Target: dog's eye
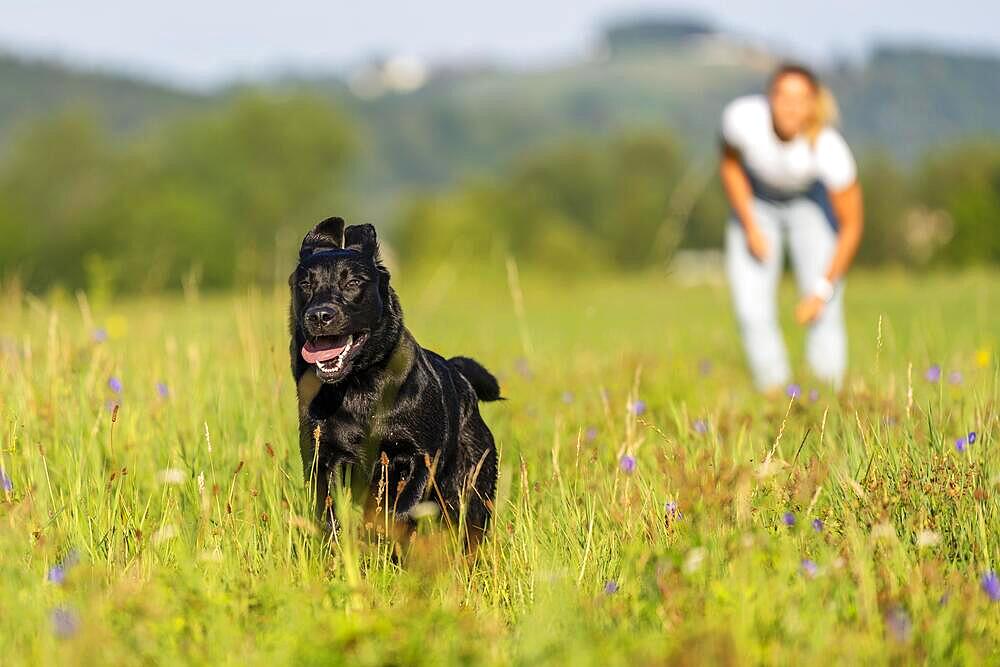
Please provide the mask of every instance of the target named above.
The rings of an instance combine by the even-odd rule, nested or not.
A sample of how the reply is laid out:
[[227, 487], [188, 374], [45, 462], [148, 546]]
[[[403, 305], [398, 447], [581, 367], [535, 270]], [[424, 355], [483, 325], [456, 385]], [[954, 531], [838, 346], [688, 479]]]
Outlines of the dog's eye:
[[302, 290], [307, 291], [311, 289], [311, 284], [308, 279], [304, 279], [300, 281], [299, 281], [298, 285]]
[[356, 289], [362, 285], [362, 281], [356, 278], [348, 280], [344, 283], [344, 287], [350, 289]]

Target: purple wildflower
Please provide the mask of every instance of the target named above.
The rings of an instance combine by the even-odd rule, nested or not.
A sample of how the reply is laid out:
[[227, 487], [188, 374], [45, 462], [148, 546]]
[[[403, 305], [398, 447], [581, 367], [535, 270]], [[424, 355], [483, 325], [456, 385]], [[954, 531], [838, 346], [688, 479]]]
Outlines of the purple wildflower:
[[646, 402], [640, 399], [635, 400], [630, 402], [629, 407], [629, 411], [638, 416], [644, 414], [646, 411]]
[[57, 564], [49, 569], [46, 580], [53, 584], [60, 585], [64, 583], [66, 575], [66, 567], [62, 564]]
[[783, 515], [782, 520], [785, 525], [789, 527], [794, 527], [796, 523], [796, 519], [795, 515], [791, 512], [785, 512]]
[[75, 549], [71, 549], [66, 555], [61, 562], [53, 566], [48, 570], [47, 577], [47, 581], [59, 585], [64, 583], [69, 570], [79, 562], [79, 554]]
[[568, 404], [573, 403], [574, 399], [574, 393], [568, 391], [563, 392], [561, 397], [563, 403]]
[[800, 384], [792, 383], [787, 386], [786, 390], [786, 394], [791, 398], [800, 398], [802, 391]]
[[65, 639], [74, 635], [77, 631], [79, 627], [79, 619], [73, 611], [63, 607], [58, 607], [53, 610], [51, 617], [54, 634], [61, 639]]
[[963, 379], [963, 375], [959, 370], [954, 370], [949, 373], [948, 378], [949, 383], [953, 385], [960, 385]]
[[167, 384], [161, 381], [156, 383], [156, 390], [160, 398], [164, 399], [168, 398], [170, 393]]
[[108, 335], [107, 331], [103, 328], [96, 328], [92, 333], [92, 339], [94, 342], [99, 344], [104, 342], [108, 339]]
[[991, 570], [984, 573], [981, 579], [981, 585], [983, 590], [990, 599], [995, 602], [1000, 601], [1000, 579], [998, 577], [996, 572]]
[[665, 523], [668, 525], [674, 521], [679, 520], [683, 518], [683, 514], [680, 510], [676, 501], [667, 501], [664, 506], [665, 516]]
[[900, 607], [896, 607], [887, 612], [885, 619], [886, 626], [890, 633], [897, 642], [904, 643], [910, 640], [912, 632], [912, 624], [908, 615], [904, 609]]
[[626, 474], [632, 475], [636, 468], [636, 460], [634, 456], [626, 454], [621, 457], [619, 464], [621, 470]]
[[695, 431], [700, 434], [705, 434], [708, 430], [708, 425], [705, 419], [696, 419], [693, 423], [693, 427]]
[[113, 393], [119, 394], [122, 392], [123, 386], [120, 378], [115, 376], [111, 376], [108, 380], [108, 386]]
[[958, 452], [963, 453], [967, 450], [967, 438], [964, 436], [955, 439], [955, 447]]
[[936, 383], [940, 381], [941, 375], [941, 367], [937, 364], [932, 364], [926, 371], [924, 376], [927, 381], [932, 383]]
[[812, 578], [816, 576], [818, 572], [818, 566], [813, 560], [809, 559], [804, 559], [801, 563], [801, 568], [803, 573], [810, 578]]
[[13, 484], [12, 480], [3, 469], [0, 469], [0, 488], [4, 491], [10, 493], [13, 489]]
[[521, 357], [516, 359], [514, 363], [515, 371], [525, 379], [530, 379], [533, 375], [532, 371], [527, 359]]
[[824, 527], [824, 523], [820, 518], [816, 518], [812, 520], [811, 525], [814, 531], [818, 533], [823, 531]]
[[970, 445], [975, 443], [977, 438], [977, 433], [974, 431], [970, 431], [967, 437], [967, 441]]
[[701, 376], [707, 376], [711, 373], [712, 369], [712, 362], [707, 359], [701, 359], [698, 363], [698, 370]]
[[616, 581], [612, 580], [608, 580], [604, 586], [604, 593], [607, 595], [611, 595], [618, 592], [619, 587]]
[[590, 426], [585, 429], [584, 436], [585, 441], [590, 442], [594, 441], [597, 437], [598, 433], [598, 429], [594, 426]]
[[809, 390], [809, 399], [811, 402], [815, 402], [819, 400], [820, 394], [817, 389], [814, 388]]

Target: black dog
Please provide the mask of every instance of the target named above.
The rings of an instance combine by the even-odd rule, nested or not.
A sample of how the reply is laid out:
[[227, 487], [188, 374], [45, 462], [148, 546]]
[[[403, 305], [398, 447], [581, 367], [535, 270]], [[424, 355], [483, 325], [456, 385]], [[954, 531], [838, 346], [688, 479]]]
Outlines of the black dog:
[[370, 224], [345, 227], [342, 218], [328, 218], [308, 233], [302, 243], [298, 265], [291, 276], [291, 366], [298, 390], [301, 452], [306, 480], [312, 480], [317, 514], [334, 527], [330, 485], [338, 478], [352, 487], [355, 500], [367, 496], [366, 511], [385, 507], [406, 525], [413, 522], [408, 513], [423, 500], [436, 503], [452, 523], [463, 514], [470, 544], [474, 544], [487, 528], [493, 506], [497, 469], [497, 453], [492, 434], [479, 414], [478, 401], [500, 400], [498, 381], [476, 361], [458, 356], [449, 360], [419, 346], [403, 324], [399, 301], [389, 282], [389, 273], [380, 260], [375, 229]]

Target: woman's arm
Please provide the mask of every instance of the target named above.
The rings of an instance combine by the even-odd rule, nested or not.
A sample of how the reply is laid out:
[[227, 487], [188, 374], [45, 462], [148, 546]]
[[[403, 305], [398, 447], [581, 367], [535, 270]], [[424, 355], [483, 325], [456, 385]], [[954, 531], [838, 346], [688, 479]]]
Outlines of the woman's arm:
[[[838, 224], [838, 236], [835, 251], [825, 274], [826, 285], [817, 286], [817, 292], [807, 295], [801, 300], [796, 309], [796, 319], [801, 324], [809, 324], [816, 320], [821, 314], [836, 282], [843, 278], [850, 266], [857, 252], [863, 232], [863, 211], [861, 185], [856, 180], [851, 186], [837, 192], [830, 193], [830, 198]], [[827, 291], [826, 295], [818, 292]]]
[[750, 251], [757, 259], [762, 261], [767, 258], [769, 251], [767, 240], [756, 224], [753, 213], [753, 198], [752, 189], [748, 178], [741, 164], [739, 152], [731, 146], [724, 144], [720, 164], [720, 177], [728, 200], [737, 218], [744, 229]]
[[838, 192], [829, 194], [838, 223], [838, 238], [835, 252], [826, 273], [827, 280], [831, 283], [835, 283], [845, 275], [857, 253], [863, 230], [863, 215], [862, 194], [860, 185], [856, 180], [854, 184]]

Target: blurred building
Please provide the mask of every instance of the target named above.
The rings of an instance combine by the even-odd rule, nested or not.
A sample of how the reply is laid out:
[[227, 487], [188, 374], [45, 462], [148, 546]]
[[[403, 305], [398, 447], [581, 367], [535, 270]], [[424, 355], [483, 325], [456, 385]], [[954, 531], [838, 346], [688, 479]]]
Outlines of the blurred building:
[[665, 52], [683, 55], [696, 59], [702, 65], [737, 65], [765, 71], [776, 65], [776, 58], [765, 45], [757, 41], [719, 30], [709, 21], [697, 18], [669, 17], [642, 17], [612, 22], [604, 30], [598, 43], [597, 55], [600, 60], [642, 57]]
[[603, 44], [611, 56], [643, 50], [669, 48], [686, 45], [716, 34], [716, 28], [706, 21], [692, 18], [674, 17], [664, 18], [637, 18], [619, 21], [610, 24], [604, 29]]
[[349, 87], [354, 94], [363, 98], [376, 98], [388, 93], [408, 93], [419, 89], [425, 85], [429, 76], [429, 68], [423, 60], [412, 56], [398, 55], [392, 57], [374, 60], [360, 67], [352, 73], [349, 79]]

